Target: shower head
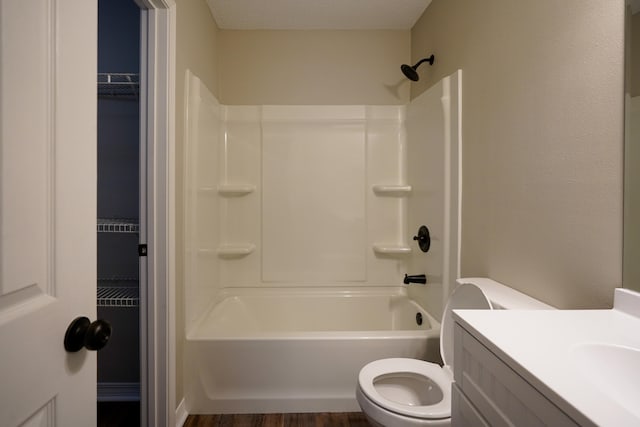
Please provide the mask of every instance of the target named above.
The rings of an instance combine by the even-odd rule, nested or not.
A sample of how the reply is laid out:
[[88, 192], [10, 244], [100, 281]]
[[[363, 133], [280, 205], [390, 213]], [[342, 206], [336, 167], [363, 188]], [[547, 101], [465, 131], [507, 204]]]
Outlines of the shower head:
[[412, 66], [405, 64], [401, 64], [401, 70], [405, 76], [409, 79], [413, 81], [419, 81], [419, 76], [417, 72], [417, 68], [424, 62], [429, 62], [430, 65], [433, 65], [435, 58], [433, 54], [427, 58], [422, 59], [414, 65]]

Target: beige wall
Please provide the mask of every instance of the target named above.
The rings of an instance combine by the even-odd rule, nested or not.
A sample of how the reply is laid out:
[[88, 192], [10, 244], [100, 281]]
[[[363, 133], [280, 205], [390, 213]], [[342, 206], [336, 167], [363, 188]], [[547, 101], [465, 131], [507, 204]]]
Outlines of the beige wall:
[[239, 31], [221, 30], [219, 38], [219, 52], [222, 59], [219, 64], [219, 102], [228, 105], [251, 105], [274, 104], [284, 105], [361, 104], [406, 104], [409, 99], [409, 83], [400, 75], [399, 66], [410, 59], [410, 31]]
[[633, 97], [640, 95], [640, 12], [633, 15], [630, 19], [630, 32], [629, 36], [631, 41], [629, 45], [630, 50], [629, 71], [634, 70], [634, 72], [629, 72], [630, 84], [630, 93]]
[[217, 56], [215, 52], [219, 31], [204, 0], [181, 0], [177, 2], [176, 17], [176, 154], [175, 162], [176, 170], [176, 275], [177, 280], [176, 293], [176, 395], [178, 404], [184, 395], [183, 373], [184, 311], [184, 280], [184, 231], [184, 191], [184, 99], [185, 73], [188, 68], [195, 74], [217, 95]]
[[564, 308], [605, 307], [612, 303], [613, 287], [621, 285], [622, 246], [623, 76], [623, 3], [598, 0], [541, 0], [533, 2], [515, 2], [511, 0], [434, 0], [412, 31], [412, 57], [414, 61], [433, 52], [437, 63], [428, 71], [427, 78], [412, 86], [412, 98], [442, 77], [459, 68], [463, 70], [463, 179], [462, 274], [468, 276], [488, 276], [512, 286], [545, 302]]
[[625, 123], [625, 172], [624, 183], [625, 187], [624, 226], [625, 233], [624, 246], [623, 282], [624, 287], [640, 291], [640, 243], [640, 223], [639, 219], [640, 205], [640, 145], [640, 96], [640, 12], [632, 16], [628, 7], [627, 23], [626, 68], [627, 88], [628, 96], [626, 100]]

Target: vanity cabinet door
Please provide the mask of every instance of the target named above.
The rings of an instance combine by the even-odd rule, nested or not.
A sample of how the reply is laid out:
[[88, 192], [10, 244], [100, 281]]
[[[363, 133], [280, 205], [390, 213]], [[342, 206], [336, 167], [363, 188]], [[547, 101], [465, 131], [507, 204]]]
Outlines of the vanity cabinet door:
[[[568, 427], [579, 426], [573, 420], [508, 366], [478, 340], [456, 323], [454, 334], [454, 383], [453, 390], [459, 389], [461, 393], [486, 421], [492, 427], [506, 426], [531, 427], [543, 426]], [[455, 419], [458, 415], [453, 413], [451, 418]]]
[[471, 426], [478, 427], [491, 427], [478, 411], [464, 395], [457, 385], [453, 383], [452, 388], [452, 427], [467, 427]]

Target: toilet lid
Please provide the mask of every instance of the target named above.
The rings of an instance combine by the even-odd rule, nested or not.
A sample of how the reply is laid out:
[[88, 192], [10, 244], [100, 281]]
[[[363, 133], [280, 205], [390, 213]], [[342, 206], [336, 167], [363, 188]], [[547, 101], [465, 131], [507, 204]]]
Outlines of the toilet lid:
[[[423, 419], [443, 419], [451, 417], [451, 388], [452, 378], [437, 364], [420, 360], [407, 358], [391, 358], [377, 360], [365, 365], [359, 373], [358, 382], [363, 393], [375, 404], [389, 411], [405, 416]], [[439, 388], [443, 398], [428, 405], [417, 405], [411, 402], [401, 402], [381, 392], [376, 384], [379, 379], [392, 378], [414, 377]]]
[[441, 355], [445, 365], [449, 366], [452, 372], [454, 359], [453, 354], [454, 336], [453, 338], [454, 327], [453, 310], [458, 309], [491, 309], [492, 307], [485, 294], [475, 285], [469, 283], [465, 283], [457, 286], [449, 298], [443, 314], [443, 318], [441, 326], [440, 349]]

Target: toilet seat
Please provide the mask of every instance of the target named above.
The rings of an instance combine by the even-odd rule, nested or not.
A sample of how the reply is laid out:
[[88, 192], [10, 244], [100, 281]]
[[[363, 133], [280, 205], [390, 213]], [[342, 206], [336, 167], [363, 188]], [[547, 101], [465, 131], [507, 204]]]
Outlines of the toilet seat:
[[[405, 416], [423, 419], [440, 419], [451, 418], [451, 395], [450, 390], [452, 379], [450, 375], [437, 364], [414, 359], [402, 358], [390, 358], [373, 361], [361, 369], [359, 376], [359, 384], [362, 391], [367, 398], [378, 406], [395, 413]], [[376, 382], [382, 379], [392, 379], [411, 378], [424, 382], [428, 382], [437, 387], [442, 397], [436, 403], [425, 405], [417, 405], [408, 401], [402, 404], [401, 400], [409, 400], [399, 392], [395, 393], [391, 390], [381, 391]], [[395, 394], [396, 400], [392, 400]]]

